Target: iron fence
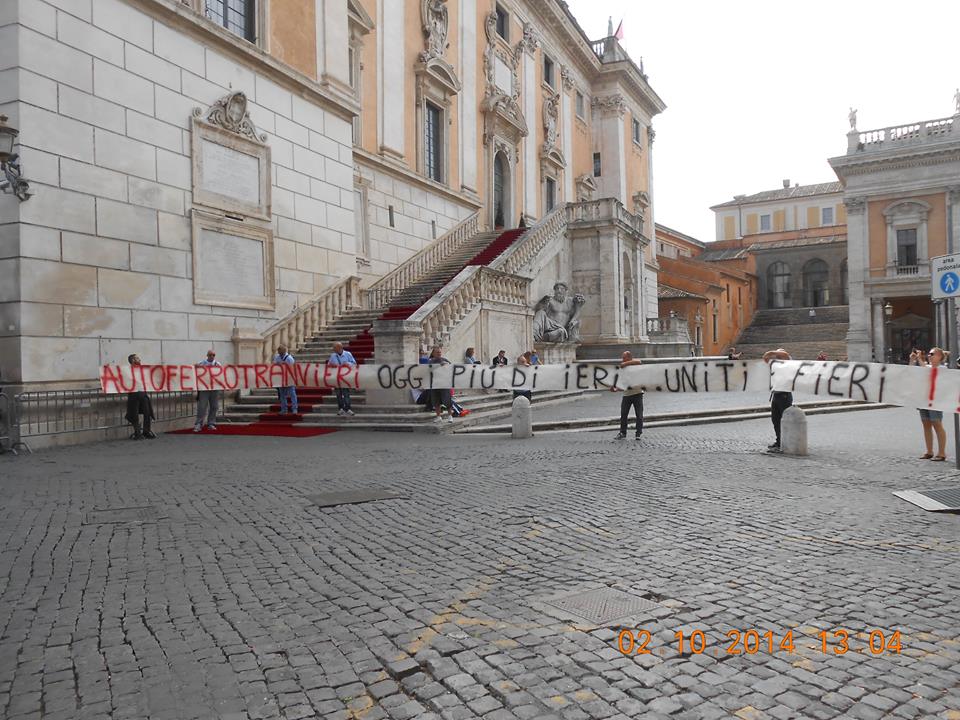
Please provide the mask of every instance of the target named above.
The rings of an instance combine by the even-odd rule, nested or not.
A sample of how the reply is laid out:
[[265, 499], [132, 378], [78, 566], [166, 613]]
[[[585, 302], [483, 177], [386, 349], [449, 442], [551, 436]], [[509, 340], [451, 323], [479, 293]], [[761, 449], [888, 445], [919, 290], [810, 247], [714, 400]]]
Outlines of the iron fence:
[[[127, 395], [105, 394], [97, 389], [76, 389], [70, 390], [31, 391], [16, 395], [12, 404], [11, 425], [22, 439], [31, 437], [124, 427], [130, 423], [125, 419]], [[196, 412], [196, 394], [187, 392], [159, 392], [150, 394], [156, 422], [193, 418]], [[220, 402], [218, 412], [220, 416], [224, 410], [224, 403]]]

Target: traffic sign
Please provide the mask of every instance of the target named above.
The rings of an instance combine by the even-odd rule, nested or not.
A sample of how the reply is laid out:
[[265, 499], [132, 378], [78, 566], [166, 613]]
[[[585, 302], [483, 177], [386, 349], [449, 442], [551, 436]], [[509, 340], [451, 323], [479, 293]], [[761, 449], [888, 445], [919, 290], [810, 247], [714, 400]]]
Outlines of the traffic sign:
[[942, 256], [931, 259], [931, 298], [936, 299], [942, 299], [960, 296], [960, 253]]

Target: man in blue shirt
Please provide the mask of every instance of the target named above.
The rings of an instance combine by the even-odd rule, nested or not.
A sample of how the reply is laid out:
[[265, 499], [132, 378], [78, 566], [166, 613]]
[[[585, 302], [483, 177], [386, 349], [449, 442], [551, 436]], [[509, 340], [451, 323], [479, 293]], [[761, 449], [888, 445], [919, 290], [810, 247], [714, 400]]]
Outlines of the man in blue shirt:
[[[277, 387], [279, 399], [279, 415], [287, 414], [288, 402], [293, 414], [298, 414], [298, 401], [295, 386]], [[273, 359], [273, 364], [286, 364], [293, 365], [295, 361], [294, 357], [287, 352], [286, 346], [282, 345], [277, 347], [277, 352]]]
[[[346, 365], [354, 367], [358, 364], [350, 351], [345, 350], [341, 342], [335, 342], [333, 346], [333, 352], [327, 362], [327, 366], [337, 366]], [[352, 416], [355, 414], [351, 408], [351, 400], [349, 388], [342, 388], [338, 387], [336, 391], [338, 406], [338, 415], [343, 416]]]
[[[219, 403], [219, 390], [199, 390], [197, 394], [197, 411], [194, 432], [201, 433], [205, 420], [208, 430], [217, 431], [216, 420]], [[212, 349], [207, 351], [206, 359], [198, 363], [198, 367], [221, 366], [220, 362], [216, 360], [216, 353]]]

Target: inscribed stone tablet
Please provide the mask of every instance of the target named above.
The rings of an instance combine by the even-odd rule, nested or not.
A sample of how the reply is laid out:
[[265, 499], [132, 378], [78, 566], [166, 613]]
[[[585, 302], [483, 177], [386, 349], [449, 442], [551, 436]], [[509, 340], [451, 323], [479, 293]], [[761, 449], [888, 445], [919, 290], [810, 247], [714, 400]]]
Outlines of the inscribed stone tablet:
[[202, 290], [207, 293], [231, 297], [261, 297], [266, 295], [264, 284], [265, 275], [263, 242], [254, 239], [218, 232], [204, 227], [201, 231], [198, 258]]
[[260, 204], [260, 163], [259, 158], [202, 138], [201, 143], [201, 189], [253, 205]]
[[512, 94], [513, 75], [512, 70], [499, 56], [495, 58], [495, 82], [497, 87], [504, 92], [508, 94]]

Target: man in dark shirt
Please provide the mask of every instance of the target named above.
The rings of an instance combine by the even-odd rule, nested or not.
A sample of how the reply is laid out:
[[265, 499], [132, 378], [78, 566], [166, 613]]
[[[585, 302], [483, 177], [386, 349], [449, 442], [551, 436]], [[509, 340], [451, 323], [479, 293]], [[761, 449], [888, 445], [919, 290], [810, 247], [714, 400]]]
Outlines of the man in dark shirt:
[[[133, 425], [134, 431], [130, 436], [131, 440], [150, 439], [155, 439], [156, 435], [151, 431], [151, 421], [155, 418], [150, 397], [147, 392], [141, 391], [128, 393], [127, 402], [127, 409], [125, 418]], [[141, 359], [135, 353], [128, 356], [128, 361], [131, 366], [141, 366]], [[141, 427], [140, 418], [141, 413], [143, 417], [143, 422]]]

